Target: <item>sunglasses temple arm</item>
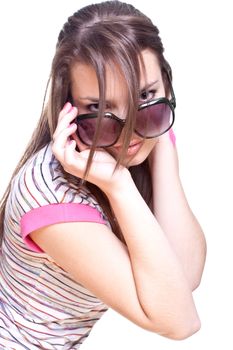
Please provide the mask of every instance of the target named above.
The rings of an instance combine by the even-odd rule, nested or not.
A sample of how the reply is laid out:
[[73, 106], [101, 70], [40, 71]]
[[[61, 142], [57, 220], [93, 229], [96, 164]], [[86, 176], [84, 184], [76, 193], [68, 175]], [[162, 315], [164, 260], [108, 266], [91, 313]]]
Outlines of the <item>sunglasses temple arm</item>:
[[174, 91], [172, 83], [171, 74], [171, 70], [169, 69], [167, 70], [166, 71], [166, 72], [168, 80], [170, 86], [171, 98], [171, 102], [174, 108], [176, 107], [176, 100]]

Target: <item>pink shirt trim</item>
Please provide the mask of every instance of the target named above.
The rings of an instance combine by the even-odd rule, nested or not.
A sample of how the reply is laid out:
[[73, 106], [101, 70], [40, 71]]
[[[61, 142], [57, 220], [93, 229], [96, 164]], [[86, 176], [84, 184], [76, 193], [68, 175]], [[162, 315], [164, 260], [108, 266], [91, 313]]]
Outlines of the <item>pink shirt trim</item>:
[[169, 135], [170, 139], [174, 146], [175, 146], [176, 142], [176, 137], [174, 133], [173, 129], [169, 129]]
[[44, 252], [30, 237], [30, 233], [40, 228], [50, 225], [59, 223], [70, 222], [94, 222], [104, 224], [107, 222], [102, 218], [100, 213], [97, 209], [93, 208], [88, 205], [77, 203], [60, 203], [58, 204], [51, 204], [47, 205], [37, 208], [33, 209], [22, 216], [20, 224], [21, 224], [21, 231], [22, 237], [26, 245], [32, 250], [36, 252]]

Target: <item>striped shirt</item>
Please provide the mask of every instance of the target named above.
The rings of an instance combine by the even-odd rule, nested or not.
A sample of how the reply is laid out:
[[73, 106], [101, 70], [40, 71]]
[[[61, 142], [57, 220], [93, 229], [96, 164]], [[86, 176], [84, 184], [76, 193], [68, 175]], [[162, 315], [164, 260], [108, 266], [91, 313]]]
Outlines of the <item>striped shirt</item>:
[[78, 349], [89, 334], [96, 321], [102, 316], [107, 309], [106, 305], [82, 285], [72, 279], [70, 275], [59, 266], [30, 239], [30, 232], [39, 228], [59, 222], [67, 222], [90, 221], [109, 225], [107, 220], [101, 208], [87, 189], [78, 190], [76, 186], [65, 180], [61, 167], [52, 152], [50, 143], [31, 158], [21, 169], [12, 182], [10, 195], [6, 205], [3, 240], [0, 258], [0, 349], [32, 350], [37, 349], [54, 349], [59, 350]]

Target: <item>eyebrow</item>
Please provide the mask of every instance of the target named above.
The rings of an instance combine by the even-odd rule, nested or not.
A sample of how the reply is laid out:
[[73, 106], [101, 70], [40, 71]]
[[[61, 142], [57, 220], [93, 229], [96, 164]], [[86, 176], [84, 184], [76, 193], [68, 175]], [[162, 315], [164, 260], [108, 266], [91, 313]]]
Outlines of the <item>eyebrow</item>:
[[[157, 80], [146, 84], [144, 87], [140, 89], [140, 92], [143, 92], [147, 90], [151, 87], [159, 82], [159, 80]], [[99, 98], [94, 97], [90, 96], [86, 96], [84, 97], [78, 97], [78, 99], [83, 100], [91, 100], [93, 102], [97, 103], [99, 102]], [[111, 104], [111, 101], [107, 100], [106, 101], [107, 104]]]
[[152, 82], [149, 83], [144, 86], [140, 91], [141, 92], [142, 92], [148, 89], [159, 82], [158, 78], [156, 81]]

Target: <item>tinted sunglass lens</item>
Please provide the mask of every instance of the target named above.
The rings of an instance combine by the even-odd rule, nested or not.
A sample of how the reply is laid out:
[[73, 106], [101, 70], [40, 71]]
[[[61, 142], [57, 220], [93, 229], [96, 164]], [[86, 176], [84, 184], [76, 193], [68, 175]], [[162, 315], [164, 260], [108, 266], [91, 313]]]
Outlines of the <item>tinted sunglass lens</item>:
[[151, 138], [149, 137], [154, 137], [159, 135], [163, 133], [168, 130], [172, 123], [173, 119], [173, 113], [171, 108], [168, 103], [162, 102], [163, 103], [158, 103], [144, 108], [138, 111], [136, 121], [136, 125], [135, 129], [141, 136]]
[[[113, 145], [117, 140], [121, 132], [121, 125], [115, 120], [111, 118], [107, 117], [102, 117], [100, 127], [100, 132], [97, 139], [97, 147], [105, 147]], [[82, 142], [89, 146], [91, 146], [93, 142], [98, 123], [98, 117], [94, 118], [88, 118], [78, 121], [77, 117], [78, 125], [77, 132]]]

